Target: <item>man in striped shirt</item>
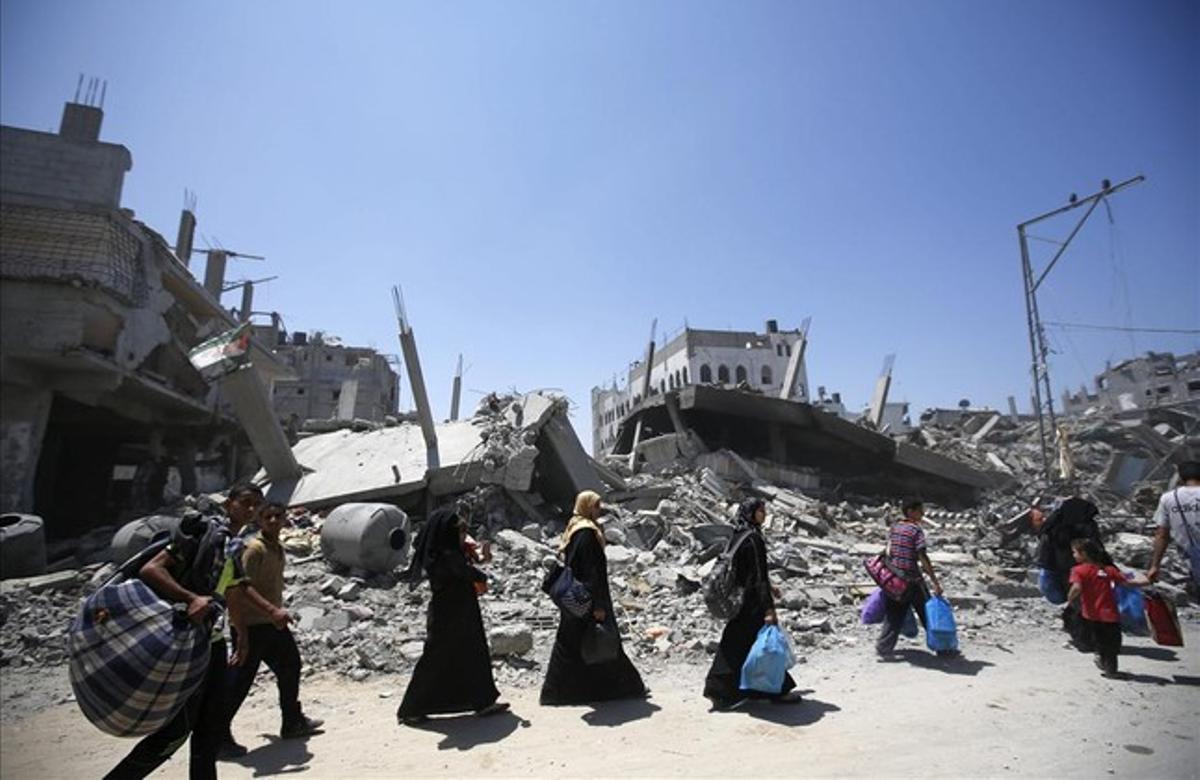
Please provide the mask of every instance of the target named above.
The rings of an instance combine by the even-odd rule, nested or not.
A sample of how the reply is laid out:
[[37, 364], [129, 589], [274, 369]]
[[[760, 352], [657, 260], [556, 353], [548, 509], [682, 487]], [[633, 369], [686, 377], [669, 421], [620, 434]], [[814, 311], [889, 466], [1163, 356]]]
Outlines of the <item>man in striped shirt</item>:
[[934, 593], [940, 596], [943, 591], [926, 552], [926, 543], [924, 531], [920, 526], [924, 513], [924, 503], [918, 498], [907, 498], [902, 504], [903, 518], [892, 525], [889, 538], [887, 560], [890, 568], [909, 582], [909, 587], [899, 599], [888, 599], [886, 616], [876, 643], [877, 655], [886, 658], [892, 655], [909, 609], [914, 609], [923, 627], [926, 621], [924, 605], [930, 596], [921, 574], [923, 569], [932, 584]]

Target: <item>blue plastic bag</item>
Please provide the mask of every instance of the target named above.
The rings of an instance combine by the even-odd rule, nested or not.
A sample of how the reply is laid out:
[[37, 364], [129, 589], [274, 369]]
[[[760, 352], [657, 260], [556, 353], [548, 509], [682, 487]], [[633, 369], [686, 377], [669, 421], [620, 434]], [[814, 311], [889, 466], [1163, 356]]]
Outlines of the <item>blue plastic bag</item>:
[[881, 589], [875, 588], [864, 602], [862, 607], [860, 619], [863, 625], [870, 625], [882, 623], [886, 613], [887, 600], [886, 596]]
[[913, 608], [909, 608], [906, 612], [904, 620], [900, 630], [901, 635], [907, 638], [916, 638], [919, 632], [918, 621], [916, 614]]
[[955, 621], [952, 610], [947, 600], [938, 596], [933, 596], [926, 603], [926, 636], [928, 649], [937, 652], [958, 650], [958, 644]]
[[740, 689], [752, 690], [770, 694], [777, 694], [781, 692], [786, 672], [796, 661], [789, 641], [780, 629], [774, 625], [765, 625], [759, 632], [742, 667], [740, 681]]
[[1038, 587], [1044, 598], [1051, 604], [1058, 605], [1065, 603], [1066, 599], [1066, 593], [1060, 576], [1054, 572], [1045, 569], [1041, 569], [1039, 574]]
[[1126, 633], [1139, 636], [1147, 636], [1149, 632], [1145, 611], [1145, 600], [1142, 594], [1138, 589], [1123, 585], [1114, 585], [1114, 593], [1119, 608], [1121, 627]]

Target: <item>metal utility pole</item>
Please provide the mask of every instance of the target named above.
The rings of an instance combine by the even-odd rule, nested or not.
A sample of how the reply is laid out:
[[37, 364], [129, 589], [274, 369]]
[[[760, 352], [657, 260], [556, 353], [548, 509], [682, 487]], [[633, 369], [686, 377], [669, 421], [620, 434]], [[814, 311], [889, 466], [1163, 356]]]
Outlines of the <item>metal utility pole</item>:
[[404, 361], [407, 365], [410, 383], [418, 415], [418, 419], [427, 448], [427, 470], [433, 470], [440, 467], [440, 459], [436, 431], [419, 361], [414, 333], [407, 319], [402, 297], [398, 287], [393, 286], [392, 290], [394, 305], [398, 323], [399, 337]]
[[[1049, 350], [1040, 318], [1036, 294], [1037, 290], [1096, 208], [1106, 197], [1122, 189], [1145, 180], [1144, 175], [1139, 175], [1112, 186], [1107, 178], [1103, 181], [1101, 190], [1085, 198], [1077, 199], [1073, 194], [1068, 204], [1025, 221], [1017, 225], [1021, 255], [1026, 311], [1032, 361], [1031, 370], [1033, 382], [1033, 405], [1037, 417], [1044, 479], [1052, 480], [1052, 465], [1054, 461], [1056, 422], [1048, 363]], [[1083, 206], [1088, 207], [1043, 271], [1035, 278], [1028, 247], [1027, 227]]]

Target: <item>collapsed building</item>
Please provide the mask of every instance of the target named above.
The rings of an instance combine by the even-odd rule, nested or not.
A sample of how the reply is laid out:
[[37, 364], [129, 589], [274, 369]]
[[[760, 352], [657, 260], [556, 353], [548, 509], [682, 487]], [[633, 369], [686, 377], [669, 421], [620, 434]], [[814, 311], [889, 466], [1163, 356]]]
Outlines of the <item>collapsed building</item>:
[[1093, 392], [1082, 386], [1078, 393], [1063, 392], [1063, 408], [1066, 414], [1088, 414], [1089, 410], [1109, 412], [1129, 412], [1187, 404], [1200, 401], [1200, 351], [1177, 357], [1169, 352], [1149, 352], [1145, 355], [1108, 366], [1096, 379]]
[[273, 382], [291, 374], [263, 343], [251, 339], [247, 369], [219, 383], [208, 382], [189, 361], [188, 350], [240, 322], [221, 305], [227, 252], [211, 251], [202, 285], [188, 269], [196, 217], [185, 208], [175, 248], [120, 203], [124, 180], [133, 158], [124, 146], [99, 140], [104, 111], [97, 105], [67, 102], [57, 134], [6, 126], [0, 128], [0, 284], [2, 385], [0, 511], [41, 516], [47, 539], [64, 542], [125, 517], [157, 508], [168, 478], [175, 478], [179, 494], [217, 489], [264, 463], [285, 474], [294, 467], [286, 458], [264, 458], [265, 442], [284, 439], [258, 419]]
[[270, 325], [256, 326], [254, 331], [263, 343], [273, 345], [273, 352], [291, 372], [291, 377], [276, 379], [272, 389], [272, 404], [278, 418], [293, 436], [310, 420], [363, 420], [380, 423], [397, 416], [400, 397], [399, 376], [392, 366], [390, 358], [369, 347], [347, 346], [339, 339], [319, 332], [294, 331], [290, 333], [280, 328], [276, 317]]

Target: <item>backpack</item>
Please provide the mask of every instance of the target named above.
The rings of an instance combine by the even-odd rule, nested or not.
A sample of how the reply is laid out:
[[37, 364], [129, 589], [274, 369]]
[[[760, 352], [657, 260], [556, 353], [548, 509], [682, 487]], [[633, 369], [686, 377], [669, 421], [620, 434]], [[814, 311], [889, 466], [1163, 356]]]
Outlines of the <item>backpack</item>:
[[740, 611], [744, 597], [744, 588], [737, 583], [734, 561], [739, 548], [753, 532], [748, 530], [732, 538], [724, 551], [719, 555], [715, 564], [703, 581], [702, 588], [705, 603], [711, 615], [719, 620], [729, 620]]

